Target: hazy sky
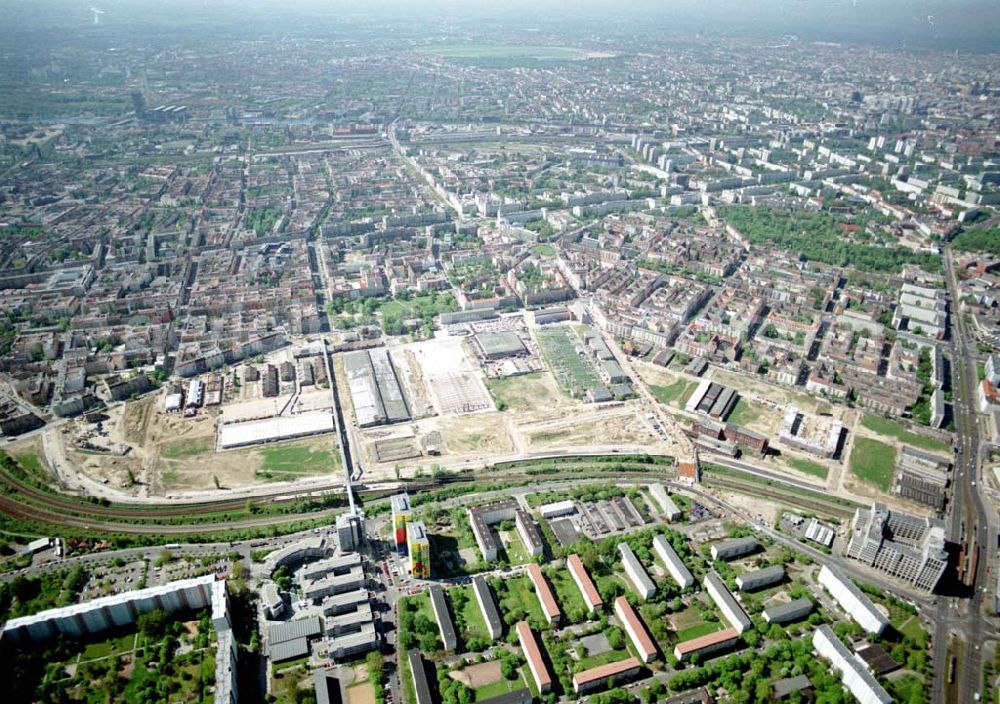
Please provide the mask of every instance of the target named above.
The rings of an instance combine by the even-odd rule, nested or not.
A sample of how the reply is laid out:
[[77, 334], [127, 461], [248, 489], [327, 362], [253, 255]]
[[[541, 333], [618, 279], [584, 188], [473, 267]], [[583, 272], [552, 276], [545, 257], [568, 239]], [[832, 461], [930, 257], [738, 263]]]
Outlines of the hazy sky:
[[[88, 21], [92, 5], [106, 11], [101, 21], [107, 26], [128, 21], [150, 22], [160, 16], [174, 23], [185, 21], [243, 26], [261, 18], [277, 16], [294, 25], [297, 18], [322, 18], [324, 24], [335, 23], [346, 16], [368, 16], [379, 22], [401, 21], [409, 17], [471, 22], [487, 30], [493, 22], [505, 27], [537, 24], [548, 29], [606, 28], [610, 31], [696, 32], [767, 37], [794, 34], [805, 40], [826, 40], [943, 48], [1000, 51], [1000, 0], [0, 0], [0, 16], [8, 26], [65, 26]], [[259, 22], [263, 30], [276, 29], [267, 22]], [[300, 23], [304, 29], [310, 29], [308, 21]]]

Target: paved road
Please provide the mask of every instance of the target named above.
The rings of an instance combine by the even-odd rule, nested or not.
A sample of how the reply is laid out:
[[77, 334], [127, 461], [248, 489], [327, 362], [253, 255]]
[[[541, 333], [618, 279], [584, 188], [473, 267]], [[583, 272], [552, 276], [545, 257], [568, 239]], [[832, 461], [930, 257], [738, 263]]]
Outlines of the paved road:
[[[975, 588], [970, 598], [957, 603], [952, 599], [942, 599], [935, 617], [934, 648], [934, 671], [936, 675], [932, 695], [932, 701], [972, 702], [982, 686], [983, 653], [980, 647], [989, 624], [984, 624], [983, 609], [986, 598], [987, 576], [995, 532], [990, 525], [990, 516], [983, 503], [980, 484], [980, 444], [975, 389], [978, 379], [976, 360], [968, 344], [968, 334], [963, 320], [957, 309], [959, 290], [950, 249], [946, 249], [944, 256], [947, 284], [951, 302], [951, 337], [952, 383], [957, 449], [954, 483], [947, 524], [950, 540], [959, 541], [965, 539], [979, 551], [979, 560], [972, 583]], [[947, 640], [952, 632], [965, 641], [964, 655], [958, 664], [955, 687], [948, 687], [944, 675], [947, 669]]]

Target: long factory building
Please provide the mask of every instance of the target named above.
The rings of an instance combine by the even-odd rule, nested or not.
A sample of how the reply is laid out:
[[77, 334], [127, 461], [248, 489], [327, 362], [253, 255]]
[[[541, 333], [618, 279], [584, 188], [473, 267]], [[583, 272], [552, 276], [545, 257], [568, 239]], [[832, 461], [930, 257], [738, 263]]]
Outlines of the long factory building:
[[343, 356], [345, 370], [358, 426], [363, 428], [376, 425], [403, 422], [410, 420], [410, 411], [398, 379], [396, 371], [388, 351], [384, 347], [368, 350], [352, 352]]

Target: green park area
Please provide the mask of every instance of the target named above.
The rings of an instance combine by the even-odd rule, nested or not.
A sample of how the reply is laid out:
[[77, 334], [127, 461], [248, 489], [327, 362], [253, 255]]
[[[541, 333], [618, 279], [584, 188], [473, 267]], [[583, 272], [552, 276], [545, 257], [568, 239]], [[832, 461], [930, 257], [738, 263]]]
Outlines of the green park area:
[[570, 623], [578, 623], [588, 619], [588, 610], [578, 587], [567, 568], [547, 570], [546, 576], [553, 589], [557, 602], [560, 606], [566, 620]]
[[849, 463], [851, 471], [861, 480], [874, 485], [884, 492], [888, 492], [890, 488], [896, 459], [896, 451], [892, 446], [873, 439], [856, 436]]
[[387, 334], [398, 334], [402, 332], [404, 322], [408, 320], [420, 320], [422, 326], [431, 326], [434, 318], [442, 313], [456, 311], [459, 307], [454, 297], [449, 293], [432, 292], [418, 296], [402, 296], [385, 301], [378, 306], [377, 310], [382, 320], [383, 326]]
[[[941, 259], [939, 255], [916, 251], [904, 247], [870, 244], [858, 235], [852, 240], [844, 236], [843, 221], [837, 216], [828, 212], [814, 212], [761, 207], [729, 206], [718, 209], [720, 218], [736, 229], [752, 244], [796, 253], [805, 259], [837, 266], [852, 266], [861, 272], [896, 273], [905, 265], [916, 265], [928, 271], [940, 271]], [[865, 216], [871, 220], [855, 217], [850, 224], [860, 226], [863, 234], [867, 225], [877, 228], [883, 224], [882, 217], [876, 213]]]
[[531, 251], [536, 255], [541, 256], [551, 256], [555, 255], [556, 251], [552, 245], [541, 243], [533, 246]]
[[901, 423], [878, 416], [865, 414], [862, 420], [862, 425], [873, 432], [888, 437], [893, 437], [908, 445], [929, 451], [946, 452], [951, 451], [948, 443], [908, 431]]
[[19, 649], [10, 653], [0, 667], [8, 688], [4, 701], [54, 701], [87, 704], [110, 702], [130, 704], [159, 701], [187, 704], [208, 704], [214, 701], [215, 652], [214, 635], [208, 610], [193, 615], [191, 621], [184, 622], [162, 611], [153, 611], [140, 615], [135, 624], [86, 640], [59, 639], [33, 649]]
[[486, 647], [492, 642], [483, 615], [471, 586], [466, 585], [451, 589], [447, 592], [454, 618], [456, 631], [461, 638], [466, 650], [477, 651]]
[[533, 628], [542, 628], [548, 625], [533, 585], [528, 576], [519, 576], [502, 580], [495, 579], [491, 583], [497, 595], [502, 618], [509, 626], [526, 619]]
[[442, 645], [438, 635], [439, 631], [427, 591], [422, 591], [417, 594], [400, 599], [397, 609], [399, 620], [399, 644], [404, 651], [415, 647], [426, 653], [434, 652], [441, 649]]

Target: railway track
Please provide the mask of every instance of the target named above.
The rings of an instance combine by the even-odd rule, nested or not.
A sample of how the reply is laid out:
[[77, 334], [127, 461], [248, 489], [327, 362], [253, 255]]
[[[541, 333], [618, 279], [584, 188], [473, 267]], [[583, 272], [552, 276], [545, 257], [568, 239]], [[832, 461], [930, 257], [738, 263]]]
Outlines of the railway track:
[[[303, 512], [270, 514], [262, 516], [191, 523], [179, 520], [245, 511], [248, 502], [257, 507], [293, 504], [302, 500], [319, 499], [343, 491], [343, 485], [335, 482], [311, 487], [308, 494], [289, 493], [287, 489], [249, 499], [231, 499], [164, 506], [145, 507], [128, 504], [101, 504], [49, 492], [6, 472], [0, 472], [0, 512], [13, 518], [97, 532], [182, 535], [280, 525], [336, 515], [343, 507], [319, 507]], [[585, 481], [644, 481], [666, 476], [669, 466], [655, 459], [647, 462], [640, 458], [612, 455], [602, 460], [594, 458], [538, 460], [529, 465], [489, 467], [483, 470], [459, 473], [405, 485], [405, 490], [415, 494], [449, 486], [488, 481], [510, 483]], [[785, 488], [771, 482], [706, 472], [706, 485], [756, 496], [766, 487], [768, 495], [779, 502], [808, 511], [840, 517], [850, 517], [855, 507]], [[365, 504], [378, 505], [390, 492], [386, 487], [358, 486], [358, 492]]]
[[721, 475], [705, 472], [703, 476], [703, 485], [710, 487], [716, 487], [754, 496], [760, 496], [763, 489], [766, 489], [768, 500], [823, 514], [828, 514], [841, 518], [849, 518], [853, 516], [857, 505], [850, 503], [845, 504], [834, 500], [827, 500], [818, 496], [813, 497], [769, 483], [730, 476]]

